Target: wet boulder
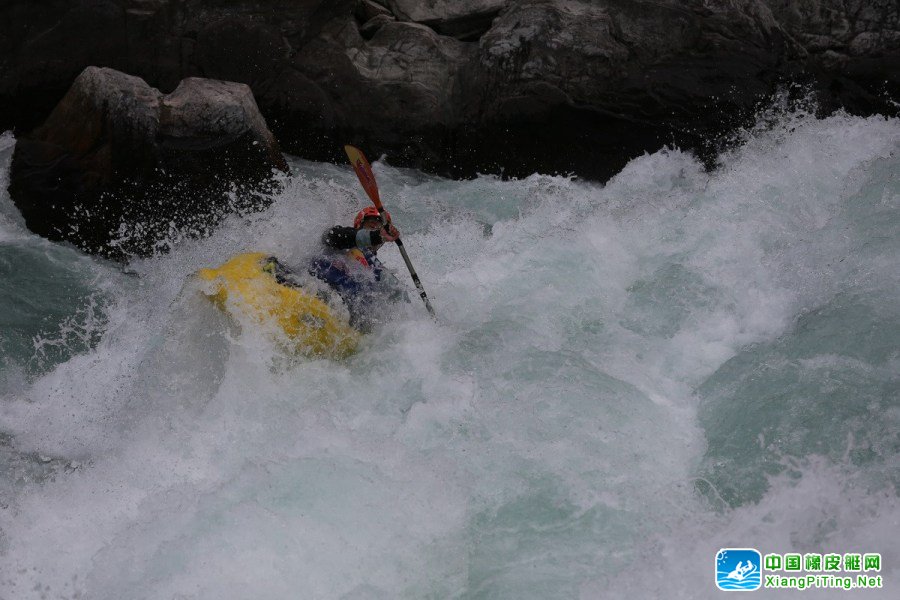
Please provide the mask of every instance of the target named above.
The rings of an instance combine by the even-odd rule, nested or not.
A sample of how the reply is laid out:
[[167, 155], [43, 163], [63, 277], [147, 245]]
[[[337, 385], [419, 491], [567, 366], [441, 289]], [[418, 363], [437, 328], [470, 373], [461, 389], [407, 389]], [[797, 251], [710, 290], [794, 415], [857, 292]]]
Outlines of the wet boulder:
[[803, 50], [784, 32], [760, 0], [738, 0], [726, 3], [684, 2], [680, 0], [608, 0], [602, 3], [564, 0], [519, 0], [502, 11], [479, 41], [476, 57], [461, 70], [458, 99], [460, 115], [472, 115], [479, 126], [470, 129], [468, 145], [477, 148], [484, 158], [509, 154], [507, 148], [516, 148], [518, 164], [479, 165], [488, 172], [503, 166], [516, 176], [543, 169], [553, 172], [574, 172], [604, 179], [621, 169], [631, 158], [648, 149], [670, 144], [696, 148], [731, 125], [726, 119], [753, 110], [755, 103], [773, 88], [784, 65]]
[[495, 17], [508, 5], [512, 4], [512, 0], [432, 0], [425, 2], [418, 0], [386, 0], [386, 4], [399, 20], [421, 23], [432, 28], [440, 34], [466, 41], [477, 41], [490, 27]]
[[185, 79], [167, 96], [140, 79], [108, 68], [88, 67], [78, 76], [68, 92], [40, 128], [18, 139], [10, 170], [10, 194], [30, 230], [49, 239], [70, 242], [86, 251], [118, 258], [157, 251], [184, 235], [204, 235], [225, 215], [234, 211], [248, 211], [264, 206], [277, 185], [278, 173], [289, 170], [275, 139], [259, 111], [250, 88], [244, 84], [197, 78]]

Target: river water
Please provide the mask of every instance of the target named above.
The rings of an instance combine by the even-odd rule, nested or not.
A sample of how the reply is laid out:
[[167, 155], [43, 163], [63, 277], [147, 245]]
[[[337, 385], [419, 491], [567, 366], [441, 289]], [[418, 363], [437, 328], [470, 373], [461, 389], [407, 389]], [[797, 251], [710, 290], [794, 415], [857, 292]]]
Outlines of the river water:
[[[378, 183], [437, 312], [433, 322], [412, 292], [413, 304], [384, 308], [384, 321], [345, 362], [289, 356], [266, 333], [231, 321], [199, 295], [190, 274], [239, 252], [259, 249], [297, 266], [309, 259], [325, 226], [347, 223], [366, 200], [350, 167], [298, 161], [269, 210], [231, 217], [207, 239], [173, 239], [174, 251], [119, 267], [27, 233], [5, 190], [14, 137], [0, 136], [0, 598], [181, 599], [413, 599], [715, 598], [715, 553], [723, 546], [773, 552], [881, 552], [885, 587], [860, 597], [896, 599], [900, 578], [900, 120], [839, 115], [822, 120], [801, 111], [771, 111], [707, 172], [691, 154], [671, 149], [637, 158], [605, 185], [542, 175], [507, 182], [491, 176], [455, 182], [374, 162]], [[396, 248], [384, 247], [380, 257], [406, 281], [405, 269]], [[765, 592], [768, 598], [796, 596], [783, 590]], [[818, 590], [813, 597], [838, 597], [842, 592]]]

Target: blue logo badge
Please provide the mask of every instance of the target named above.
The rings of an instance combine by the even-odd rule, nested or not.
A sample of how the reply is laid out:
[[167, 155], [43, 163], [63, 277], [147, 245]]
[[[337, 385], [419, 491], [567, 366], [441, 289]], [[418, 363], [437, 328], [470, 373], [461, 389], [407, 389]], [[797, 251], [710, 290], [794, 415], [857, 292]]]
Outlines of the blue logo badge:
[[727, 591], [750, 591], [759, 589], [761, 582], [761, 555], [758, 550], [746, 548], [723, 548], [716, 554], [716, 584], [719, 589]]

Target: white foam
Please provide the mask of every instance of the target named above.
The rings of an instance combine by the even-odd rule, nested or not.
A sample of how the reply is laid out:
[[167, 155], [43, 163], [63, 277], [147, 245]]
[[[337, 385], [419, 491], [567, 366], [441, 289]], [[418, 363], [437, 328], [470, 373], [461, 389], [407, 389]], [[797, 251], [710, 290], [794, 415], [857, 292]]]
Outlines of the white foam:
[[[605, 186], [543, 175], [510, 182], [487, 177], [452, 183], [375, 163], [382, 194], [439, 315], [430, 321], [415, 294], [345, 362], [291, 359], [259, 332], [231, 324], [184, 283], [196, 269], [219, 263], [235, 252], [260, 249], [302, 268], [324, 227], [348, 221], [365, 200], [350, 169], [295, 161], [295, 175], [269, 211], [230, 219], [207, 240], [181, 242], [172, 254], [134, 262], [135, 278], [118, 281], [104, 339], [94, 351], [73, 357], [3, 404], [3, 430], [15, 434], [14, 448], [82, 464], [21, 485], [3, 516], [2, 593], [14, 597], [166, 598], [701, 597], [713, 594], [712, 561], [718, 547], [758, 545], [782, 552], [824, 544], [870, 548], [896, 563], [896, 497], [854, 489], [854, 469], [809, 459], [797, 480], [777, 479], [762, 503], [720, 512], [695, 490], [695, 467], [706, 449], [693, 390], [741, 348], [786, 334], [799, 313], [837, 293], [866, 257], [851, 254], [863, 241], [847, 228], [853, 199], [878, 161], [895, 160], [900, 122], [839, 116], [820, 121], [790, 114], [780, 129], [755, 132], [710, 175], [688, 154], [671, 149], [636, 159]], [[403, 262], [393, 248], [383, 249], [383, 261], [405, 278]], [[630, 577], [637, 558], [659, 566]], [[890, 266], [876, 251], [872, 265]]]

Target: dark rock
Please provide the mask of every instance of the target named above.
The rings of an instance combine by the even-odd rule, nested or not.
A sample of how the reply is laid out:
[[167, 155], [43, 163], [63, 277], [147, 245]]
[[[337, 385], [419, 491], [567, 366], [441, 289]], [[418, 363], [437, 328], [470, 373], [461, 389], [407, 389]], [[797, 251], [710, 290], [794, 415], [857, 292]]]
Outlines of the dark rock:
[[786, 0], [782, 1], [768, 0], [767, 4], [785, 31], [803, 47], [804, 53], [801, 64], [804, 71], [814, 76], [821, 90], [819, 98], [824, 110], [829, 111], [841, 107], [858, 114], [870, 114], [876, 112], [892, 114], [891, 107], [900, 95], [900, 4], [895, 0]]
[[290, 47], [286, 41], [277, 31], [256, 22], [234, 16], [217, 20], [200, 30], [197, 37], [197, 59], [202, 73], [213, 78], [245, 83], [256, 90], [264, 90], [276, 79], [281, 66], [290, 56]]
[[364, 22], [359, 28], [360, 33], [366, 40], [370, 40], [381, 27], [390, 22], [396, 21], [396, 19], [392, 16], [384, 14], [379, 14]]
[[337, 125], [333, 130], [315, 128], [315, 124], [325, 120], [312, 117], [306, 127], [315, 133], [317, 142], [311, 146], [313, 158], [340, 160], [341, 142], [359, 143], [375, 155], [385, 148], [402, 163], [438, 166], [445, 160], [441, 138], [458, 123], [452, 96], [458, 80], [458, 69], [473, 55], [474, 47], [437, 33], [426, 25], [398, 21], [385, 23], [368, 42], [362, 38], [354, 22], [348, 22], [331, 30], [306, 46], [294, 66], [310, 80], [316, 82], [327, 96]]
[[495, 14], [508, 5], [513, 4], [512, 0], [430, 0], [426, 1], [418, 0], [386, 0], [385, 4], [399, 20], [425, 23], [447, 21], [464, 18], [479, 14]]
[[110, 69], [89, 67], [80, 75], [46, 122], [29, 136], [19, 138], [11, 163], [10, 194], [31, 230], [50, 239], [70, 241], [85, 250], [112, 256], [153, 251], [164, 238], [187, 233], [202, 234], [229, 210], [248, 210], [264, 200], [273, 183], [273, 170], [288, 171], [276, 141], [259, 112], [249, 88], [242, 84], [193, 78], [186, 79], [168, 96], [139, 79]]
[[699, 3], [610, 0], [605, 3], [525, 1], [512, 5], [495, 20], [490, 31], [480, 40], [477, 59], [467, 66], [465, 91], [460, 96], [464, 114], [477, 115], [481, 127], [472, 129], [470, 145], [486, 151], [472, 156], [477, 167], [490, 166], [490, 157], [499, 155], [504, 147], [517, 156], [506, 172], [513, 175], [526, 175], [542, 162], [543, 169], [605, 178], [617, 171], [634, 155], [670, 142], [696, 148], [705, 136], [728, 126], [718, 116], [750, 109], [775, 83], [780, 66], [799, 48], [785, 36], [766, 9], [753, 1], [728, 3], [709, 10]]
[[696, 149], [753, 115], [758, 102], [786, 82], [800, 81], [813, 88], [824, 113], [842, 106], [857, 114], [896, 114], [900, 89], [900, 11], [896, 0], [483, 0], [235, 0], [208, 2], [197, 0], [7, 0], [0, 9], [0, 127], [26, 130], [43, 120], [79, 72], [88, 65], [108, 66], [137, 75], [167, 93], [185, 77], [202, 76], [249, 84], [271, 126], [288, 151], [313, 159], [344, 160], [339, 148], [346, 142], [361, 144], [372, 155], [387, 153], [391, 162], [459, 176], [488, 171], [517, 175], [533, 172], [570, 172], [604, 178], [633, 156], [671, 142]]
[[421, 23], [429, 26], [439, 33], [464, 41], [475, 41], [489, 30], [494, 19], [506, 6], [513, 4], [512, 0], [432, 0], [428, 2], [413, 0], [386, 0], [394, 15], [401, 20]]
[[392, 20], [397, 20], [390, 9], [383, 5], [371, 0], [360, 0], [355, 9], [354, 13], [359, 23], [365, 23], [377, 17], [387, 17]]

